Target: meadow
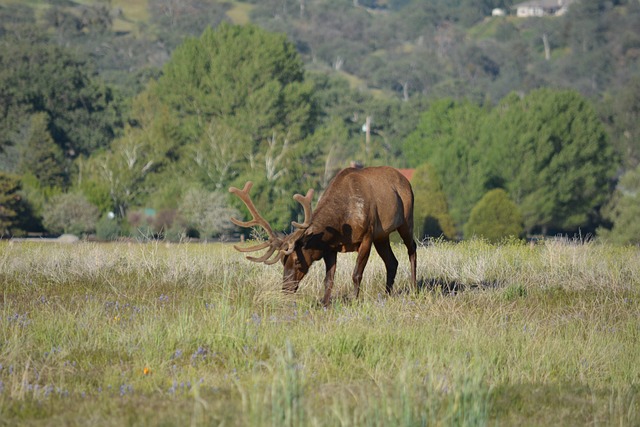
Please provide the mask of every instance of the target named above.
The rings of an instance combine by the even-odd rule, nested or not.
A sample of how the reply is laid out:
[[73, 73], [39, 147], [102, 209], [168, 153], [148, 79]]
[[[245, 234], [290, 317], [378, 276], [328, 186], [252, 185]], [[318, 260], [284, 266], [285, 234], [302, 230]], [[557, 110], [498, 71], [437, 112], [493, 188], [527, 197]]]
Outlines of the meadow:
[[401, 264], [393, 295], [384, 295], [384, 266], [378, 255], [371, 256], [358, 301], [351, 298], [350, 274], [355, 262], [353, 254], [339, 255], [333, 305], [325, 309], [320, 304], [324, 267], [316, 264], [296, 295], [284, 295], [280, 290], [282, 267], [251, 263], [226, 244], [113, 243], [105, 244], [0, 243], [0, 426], [73, 425], [112, 426], [135, 425], [315, 426], [640, 425], [640, 253], [636, 247], [616, 247], [592, 242], [548, 240], [532, 246], [514, 241], [495, 246], [477, 240], [458, 244], [439, 242], [418, 249], [418, 290], [409, 285], [408, 261], [403, 247], [393, 247]]

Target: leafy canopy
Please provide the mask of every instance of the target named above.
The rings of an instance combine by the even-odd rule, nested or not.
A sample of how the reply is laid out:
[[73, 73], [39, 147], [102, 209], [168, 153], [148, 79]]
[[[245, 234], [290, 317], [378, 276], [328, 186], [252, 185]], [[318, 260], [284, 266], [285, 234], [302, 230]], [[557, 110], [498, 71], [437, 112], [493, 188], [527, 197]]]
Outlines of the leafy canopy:
[[617, 160], [603, 126], [589, 102], [575, 91], [565, 90], [538, 89], [524, 96], [513, 93], [490, 111], [470, 103], [447, 100], [435, 101], [423, 115], [417, 129], [405, 141], [406, 155], [412, 164], [427, 162], [433, 165], [440, 178], [456, 225], [460, 226], [468, 220], [471, 208], [486, 192], [495, 188], [504, 188], [521, 210], [527, 232], [574, 231], [581, 227], [589, 229], [597, 218], [597, 210], [604, 202], [617, 164]]
[[605, 202], [610, 183], [616, 168], [617, 161], [603, 126], [589, 102], [575, 91], [564, 90], [538, 89], [523, 97], [513, 94], [506, 98], [493, 110], [482, 131], [481, 139], [490, 163], [489, 174], [502, 183], [523, 213], [527, 231], [538, 230], [545, 234], [550, 230], [563, 231], [576, 230], [580, 227], [589, 227], [598, 207]]
[[14, 37], [6, 36], [0, 39], [0, 139], [0, 146], [8, 144], [19, 145], [25, 142], [20, 139], [20, 127], [29, 120], [29, 115], [40, 112], [47, 114], [50, 120], [47, 127], [52, 139], [63, 151], [67, 158], [74, 158], [81, 154], [87, 155], [98, 148], [107, 146], [122, 126], [122, 105], [114, 92], [92, 73], [90, 65], [66, 49], [51, 43], [45, 38], [33, 36]]

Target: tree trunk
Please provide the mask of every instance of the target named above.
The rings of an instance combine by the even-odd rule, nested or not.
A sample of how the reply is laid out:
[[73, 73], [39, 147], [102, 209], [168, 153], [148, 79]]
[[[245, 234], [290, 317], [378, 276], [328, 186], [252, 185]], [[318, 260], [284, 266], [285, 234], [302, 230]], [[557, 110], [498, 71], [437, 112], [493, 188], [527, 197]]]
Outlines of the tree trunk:
[[548, 61], [550, 60], [550, 46], [548, 41], [548, 37], [546, 33], [543, 33], [542, 38], [543, 43], [544, 47], [545, 55], [545, 60]]

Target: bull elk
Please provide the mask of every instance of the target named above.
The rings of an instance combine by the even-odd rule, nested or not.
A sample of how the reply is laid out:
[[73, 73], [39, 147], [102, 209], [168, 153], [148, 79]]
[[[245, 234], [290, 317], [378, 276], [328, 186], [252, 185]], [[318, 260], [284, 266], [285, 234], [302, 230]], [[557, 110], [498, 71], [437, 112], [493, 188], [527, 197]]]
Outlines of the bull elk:
[[361, 280], [373, 245], [385, 264], [387, 272], [386, 291], [391, 292], [399, 263], [392, 252], [389, 237], [392, 232], [398, 231], [408, 251], [411, 269], [411, 279], [414, 287], [416, 283], [416, 244], [413, 238], [413, 207], [414, 197], [410, 183], [400, 172], [390, 167], [371, 167], [362, 169], [350, 168], [342, 170], [332, 181], [313, 211], [312, 206], [313, 188], [304, 196], [297, 194], [292, 197], [303, 206], [305, 218], [303, 223], [292, 222], [295, 231], [288, 235], [282, 235], [273, 231], [269, 224], [257, 211], [249, 195], [252, 183], [248, 181], [242, 190], [232, 187], [228, 190], [240, 198], [247, 207], [253, 218], [247, 222], [231, 218], [232, 222], [241, 227], [261, 226], [268, 233], [268, 241], [249, 247], [234, 246], [239, 252], [252, 252], [267, 249], [261, 257], [246, 256], [251, 261], [272, 264], [281, 261], [284, 267], [283, 282], [283, 291], [294, 293], [313, 262], [323, 258], [326, 268], [323, 305], [329, 304], [336, 269], [337, 253], [357, 251], [358, 255], [352, 277], [356, 299], [358, 297]]

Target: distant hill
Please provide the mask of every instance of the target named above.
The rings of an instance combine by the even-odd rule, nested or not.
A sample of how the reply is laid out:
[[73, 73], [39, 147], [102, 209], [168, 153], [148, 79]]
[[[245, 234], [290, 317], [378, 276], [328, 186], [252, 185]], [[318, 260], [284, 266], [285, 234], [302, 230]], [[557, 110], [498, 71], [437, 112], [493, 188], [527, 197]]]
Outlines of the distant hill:
[[[630, 1], [609, 2], [607, 6], [593, 0], [584, 0], [575, 4], [562, 17], [516, 18], [513, 2], [468, 0], [458, 8], [445, 1], [392, 0], [382, 1], [321, 0], [312, 2], [272, 0], [250, 1], [178, 0], [158, 2], [146, 0], [113, 0], [109, 1], [33, 0], [26, 4], [13, 0], [0, 0], [0, 24], [6, 27], [19, 22], [37, 22], [63, 44], [76, 46], [94, 59], [100, 71], [108, 81], [135, 92], [149, 75], [154, 75], [185, 37], [198, 36], [208, 25], [215, 26], [223, 20], [239, 24], [251, 22], [274, 31], [285, 32], [295, 43], [310, 69], [338, 73], [349, 78], [354, 86], [382, 92], [405, 99], [415, 96], [469, 98], [479, 101], [496, 101], [512, 90], [528, 90], [543, 86], [572, 87], [589, 96], [598, 98], [639, 73], [640, 39], [638, 3]], [[490, 16], [496, 6], [508, 12], [507, 16]]]

